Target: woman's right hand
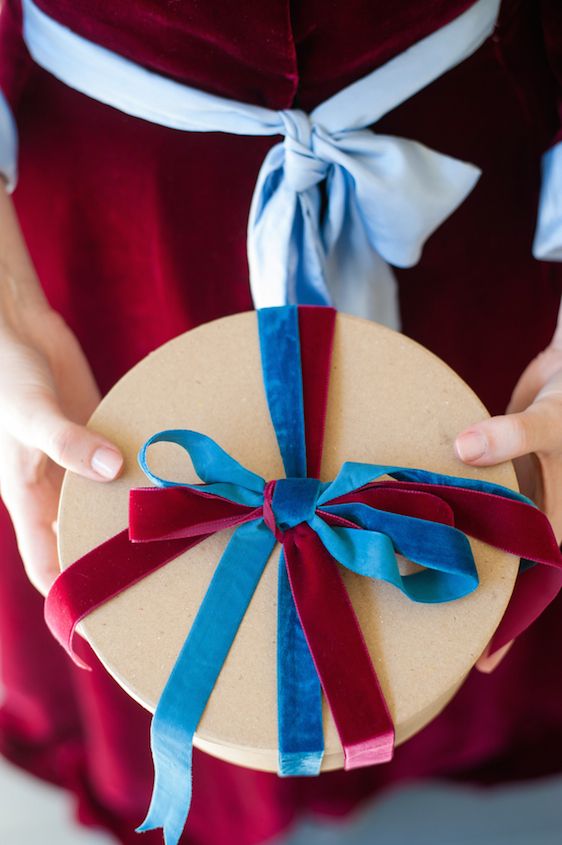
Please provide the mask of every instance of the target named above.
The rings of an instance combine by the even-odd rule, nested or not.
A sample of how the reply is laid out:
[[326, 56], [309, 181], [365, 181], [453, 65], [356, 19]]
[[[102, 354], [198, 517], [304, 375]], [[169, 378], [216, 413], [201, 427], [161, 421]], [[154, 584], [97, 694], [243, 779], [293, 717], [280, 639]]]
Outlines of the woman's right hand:
[[3, 188], [0, 179], [0, 494], [10, 514], [15, 530], [19, 548], [30, 582], [45, 595], [59, 572], [56, 536], [56, 521], [63, 470], [67, 469], [96, 481], [110, 481], [118, 475], [122, 466], [122, 456], [115, 445], [84, 425], [99, 402], [100, 396], [92, 372], [76, 337], [60, 316], [50, 308], [41, 289], [22, 238], [10, 199]]

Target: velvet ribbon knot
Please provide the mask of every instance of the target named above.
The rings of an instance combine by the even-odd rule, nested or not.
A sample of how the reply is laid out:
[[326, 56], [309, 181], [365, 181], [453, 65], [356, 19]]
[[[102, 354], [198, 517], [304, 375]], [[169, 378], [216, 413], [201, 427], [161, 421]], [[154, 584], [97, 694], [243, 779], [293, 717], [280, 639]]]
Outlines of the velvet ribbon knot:
[[312, 519], [316, 511], [317, 502], [321, 491], [321, 483], [317, 479], [305, 478], [289, 478], [268, 482], [264, 489], [263, 518], [267, 526], [279, 542], [283, 542], [286, 531]]
[[[147, 440], [139, 455], [141, 467], [156, 486], [131, 490], [129, 528], [89, 552], [60, 575], [47, 598], [46, 618], [56, 637], [71, 651], [75, 625], [90, 611], [146, 575], [223, 528], [235, 528], [159, 700], [152, 723], [151, 740], [155, 769], [155, 787], [147, 818], [139, 830], [163, 827], [167, 845], [176, 845], [183, 831], [190, 805], [192, 744], [195, 731], [276, 541], [282, 544], [278, 573], [278, 615], [277, 659], [279, 774], [317, 775], [323, 756], [321, 689], [325, 694], [339, 734], [347, 768], [388, 761], [393, 753], [395, 729], [342, 577], [344, 570], [393, 584], [411, 600], [425, 603], [451, 601], [466, 595], [478, 586], [478, 575], [467, 534], [523, 558], [524, 574], [518, 581], [512, 602], [493, 643], [496, 648], [523, 630], [558, 592], [562, 583], [562, 557], [547, 519], [529, 499], [503, 486], [406, 467], [346, 462], [332, 483], [319, 480], [335, 314], [331, 309], [285, 307], [258, 311], [263, 379], [270, 412], [287, 477], [269, 482], [243, 466], [205, 434], [187, 430], [162, 431]], [[175, 442], [188, 453], [202, 484], [182, 484], [156, 476], [147, 465], [148, 448], [159, 442]], [[401, 575], [397, 554], [423, 567], [412, 574]]]

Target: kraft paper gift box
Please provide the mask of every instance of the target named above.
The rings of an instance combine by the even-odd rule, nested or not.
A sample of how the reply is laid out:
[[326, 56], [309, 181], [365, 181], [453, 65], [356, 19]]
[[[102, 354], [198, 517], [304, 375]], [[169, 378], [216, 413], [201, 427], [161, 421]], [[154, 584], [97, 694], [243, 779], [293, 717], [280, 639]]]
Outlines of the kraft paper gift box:
[[[157, 771], [155, 798], [145, 827], [163, 826], [169, 843], [178, 838], [189, 807], [188, 756], [165, 747], [169, 722], [182, 722], [178, 690], [188, 711], [192, 687], [202, 713], [192, 742], [202, 750], [235, 764], [287, 774], [303, 774], [388, 760], [394, 744], [404, 742], [438, 714], [454, 694], [497, 630], [515, 585], [522, 556], [547, 563], [519, 576], [539, 583], [544, 605], [560, 587], [559, 551], [547, 519], [520, 494], [512, 464], [473, 469], [459, 461], [452, 446], [457, 433], [488, 414], [476, 395], [444, 362], [412, 340], [383, 326], [325, 309], [285, 307], [224, 318], [192, 330], [156, 350], [121, 379], [97, 409], [89, 424], [122, 448], [126, 466], [120, 479], [106, 486], [67, 473], [59, 513], [60, 558], [64, 571], [47, 600], [47, 620], [68, 648], [75, 623], [113, 677], [143, 706], [154, 712], [153, 746]], [[172, 431], [144, 453], [154, 480], [201, 486], [201, 471], [226, 460], [208, 444], [213, 441], [243, 467], [241, 485], [256, 489], [232, 495], [233, 466], [226, 461], [228, 479], [207, 478], [207, 487], [151, 486], [136, 458], [143, 444], [160, 431]], [[267, 562], [261, 576], [251, 552], [238, 549], [235, 563], [205, 600], [217, 566], [236, 531], [243, 541], [253, 530]], [[494, 547], [484, 527], [479, 540], [456, 526], [494, 522], [488, 502], [507, 508], [514, 527], [530, 517], [529, 540], [506, 528]], [[226, 508], [186, 528], [194, 501], [213, 510], [217, 495], [227, 497]], [[178, 808], [163, 807], [157, 791], [166, 777], [175, 781]], [[320, 545], [297, 527], [305, 511], [322, 528]], [[216, 683], [195, 665], [206, 648], [218, 663]], [[204, 600], [210, 603], [181, 665], [181, 651]], [[436, 531], [417, 542], [418, 564], [406, 558], [413, 529], [428, 530]], [[463, 515], [458, 492], [479, 500], [479, 517]], [[130, 548], [144, 556], [139, 569], [121, 573]], [[191, 451], [199, 476], [186, 452], [185, 430], [204, 434]], [[366, 505], [348, 501], [366, 487], [374, 523], [364, 519]], [[234, 583], [246, 566], [253, 567], [254, 588]], [[433, 595], [426, 575], [435, 564], [434, 578], [450, 580]], [[249, 607], [233, 610], [239, 588], [250, 592]], [[528, 622], [540, 612], [517, 600], [512, 616], [524, 607]], [[84, 565], [85, 581], [67, 579], [72, 566]], [[439, 568], [450, 558], [461, 566], [454, 576]], [[230, 625], [233, 645], [215, 642]], [[281, 570], [275, 536], [286, 541]], [[328, 490], [345, 463], [347, 478]], [[457, 487], [447, 486], [441, 475], [456, 477]], [[188, 745], [194, 724], [182, 726]], [[398, 587], [415, 583], [414, 597]], [[504, 640], [515, 628], [508, 615]], [[307, 565], [307, 547], [319, 558]], [[416, 468], [422, 475], [404, 475], [404, 468]], [[126, 533], [130, 514], [133, 543]], [[301, 481], [307, 474], [323, 483]], [[368, 543], [344, 549], [345, 542]]]

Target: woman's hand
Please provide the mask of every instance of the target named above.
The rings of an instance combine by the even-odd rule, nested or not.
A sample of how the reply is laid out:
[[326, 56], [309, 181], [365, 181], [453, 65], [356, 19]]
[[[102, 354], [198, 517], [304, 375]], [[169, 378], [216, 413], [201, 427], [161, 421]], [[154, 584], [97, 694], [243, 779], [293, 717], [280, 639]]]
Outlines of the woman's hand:
[[49, 307], [41, 290], [23, 242], [9, 198], [0, 186], [0, 493], [13, 521], [19, 548], [29, 579], [45, 595], [59, 571], [56, 538], [56, 521], [63, 468], [98, 481], [109, 481], [119, 474], [123, 460], [117, 448], [103, 437], [83, 427], [100, 399], [91, 370], [75, 336], [59, 315]]
[[[557, 328], [549, 346], [528, 365], [517, 383], [505, 415], [496, 416], [469, 427], [456, 438], [455, 448], [460, 459], [473, 466], [488, 466], [513, 459], [522, 492], [533, 500], [548, 515], [559, 545], [562, 540], [562, 306], [561, 302]], [[509, 649], [509, 644], [491, 657], [484, 653], [476, 665], [481, 671], [490, 672], [499, 664]]]

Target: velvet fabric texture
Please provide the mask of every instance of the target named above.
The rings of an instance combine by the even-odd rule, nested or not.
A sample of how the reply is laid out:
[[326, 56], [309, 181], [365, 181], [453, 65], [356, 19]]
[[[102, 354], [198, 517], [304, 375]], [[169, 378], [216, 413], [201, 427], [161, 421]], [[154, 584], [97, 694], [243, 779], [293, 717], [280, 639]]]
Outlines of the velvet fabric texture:
[[[49, 299], [77, 332], [103, 392], [146, 353], [171, 337], [202, 322], [251, 307], [247, 276], [246, 229], [250, 200], [261, 161], [276, 139], [181, 133], [130, 118], [69, 89], [30, 63], [19, 37], [17, 0], [5, 0], [0, 19], [0, 83], [15, 108], [20, 135], [20, 180], [14, 198], [27, 241]], [[560, 266], [536, 262], [530, 254], [540, 185], [540, 154], [557, 138], [562, 67], [562, 23], [558, 0], [504, 0], [497, 30], [478, 52], [380, 121], [376, 131], [408, 137], [480, 166], [484, 176], [463, 205], [431, 238], [417, 267], [397, 272], [404, 331], [444, 358], [477, 392], [493, 414], [503, 412], [518, 375], [553, 335], [562, 284]], [[87, 0], [40, 0], [41, 8], [77, 31], [148, 66], [212, 92], [277, 108], [297, 106], [308, 110], [465, 9], [470, 3], [451, 0], [335, 1], [242, 0], [230, 9], [222, 3]], [[195, 845], [249, 845], [267, 840], [304, 812], [343, 815], [380, 789], [405, 778], [438, 774], [489, 781], [559, 771], [562, 736], [562, 681], [549, 645], [560, 640], [562, 604], [559, 599], [522, 638], [492, 677], [473, 673], [440, 717], [398, 751], [392, 764], [297, 781], [241, 769], [196, 752], [193, 772], [198, 784], [185, 840]], [[41, 600], [24, 575], [7, 515], [1, 512], [0, 640], [5, 697], [0, 715], [0, 745], [4, 753], [20, 765], [77, 793], [81, 819], [112, 829], [123, 844], [139, 841], [132, 830], [148, 806], [152, 777], [149, 747], [149, 717], [98, 665], [88, 674], [72, 666], [43, 624]], [[145, 833], [143, 843], [161, 843], [160, 834]]]

